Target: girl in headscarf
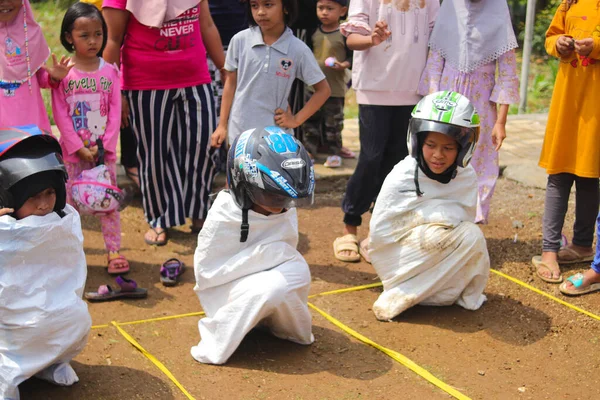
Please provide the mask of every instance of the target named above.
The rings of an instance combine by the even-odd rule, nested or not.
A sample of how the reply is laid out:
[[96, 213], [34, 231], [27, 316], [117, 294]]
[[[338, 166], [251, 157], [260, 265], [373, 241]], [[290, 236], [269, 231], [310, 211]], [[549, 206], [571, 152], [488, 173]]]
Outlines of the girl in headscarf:
[[481, 118], [481, 133], [471, 163], [476, 171], [478, 180], [477, 223], [487, 223], [491, 200], [499, 173], [498, 152], [506, 136], [505, 127], [509, 104], [519, 102], [515, 52], [517, 44], [511, 22], [508, 6], [505, 0], [445, 0], [442, 4], [431, 36], [429, 57], [419, 85], [419, 93], [424, 95], [442, 90], [451, 90], [462, 94], [472, 101]]
[[53, 67], [45, 67], [45, 63], [51, 53], [39, 25], [35, 22], [29, 0], [5, 0], [0, 5], [0, 126], [18, 126], [34, 124], [49, 132], [51, 128], [45, 107], [42, 98], [40, 88], [49, 88], [51, 84], [56, 85], [68, 72], [72, 66], [69, 58], [62, 57], [59, 62], [53, 54]]
[[208, 200], [215, 172], [216, 151], [210, 149], [210, 134], [214, 131], [216, 123], [215, 107], [206, 57], [207, 52], [219, 70], [224, 66], [224, 54], [219, 33], [211, 17], [207, 0], [103, 0], [103, 12], [108, 28], [108, 41], [103, 55], [112, 61], [121, 59], [122, 89], [126, 99], [123, 106], [129, 108], [129, 116], [138, 144], [139, 175], [145, 215], [150, 227], [143, 238], [148, 245], [165, 245], [168, 240], [168, 228], [185, 224], [187, 218], [192, 218], [192, 230], [201, 230], [208, 208]]

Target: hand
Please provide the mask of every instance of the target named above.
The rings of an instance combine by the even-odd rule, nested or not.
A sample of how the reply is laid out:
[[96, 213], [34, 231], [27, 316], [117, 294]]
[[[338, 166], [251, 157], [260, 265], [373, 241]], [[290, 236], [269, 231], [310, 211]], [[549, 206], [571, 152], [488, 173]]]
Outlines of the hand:
[[126, 95], [122, 94], [121, 109], [121, 128], [124, 128], [129, 126], [129, 113], [130, 111], [128, 101]]
[[285, 128], [295, 128], [299, 126], [299, 124], [296, 120], [294, 115], [291, 112], [291, 108], [290, 110], [289, 106], [287, 111], [282, 110], [284, 109], [279, 108], [275, 110], [275, 115], [274, 120], [276, 124], [280, 127]]
[[97, 145], [89, 148], [91, 154], [93, 158], [92, 161], [93, 161], [97, 158], [98, 154], [98, 147]]
[[564, 35], [559, 37], [556, 43], [556, 48], [560, 55], [565, 56], [567, 56], [571, 54], [574, 48], [574, 44], [575, 42], [573, 38], [569, 36], [564, 36]]
[[575, 41], [574, 46], [575, 51], [578, 55], [586, 57], [587, 56], [592, 52], [593, 48], [594, 41], [593, 38], [584, 38], [586, 39], [577, 40]]
[[492, 133], [492, 142], [495, 147], [495, 151], [499, 151], [506, 136], [505, 124], [497, 121], [493, 128]]
[[10, 208], [0, 208], [0, 216], [7, 215], [13, 213], [14, 213], [14, 209]]
[[331, 68], [335, 70], [344, 70], [350, 67], [350, 62], [346, 61], [342, 62], [340, 62], [336, 60], [334, 64], [334, 66], [328, 68]]
[[54, 81], [59, 81], [66, 77], [71, 68], [75, 65], [72, 61], [70, 57], [62, 56], [59, 62], [56, 56], [53, 52], [52, 56], [53, 66], [49, 67], [43, 65], [43, 67]]
[[227, 129], [220, 125], [216, 129], [211, 136], [211, 147], [217, 148], [221, 147], [227, 136]]
[[372, 45], [373, 47], [379, 45], [389, 37], [390, 37], [391, 33], [388, 29], [388, 24], [384, 21], [378, 21], [375, 26], [371, 35]]
[[76, 155], [83, 161], [89, 162], [93, 162], [94, 161], [94, 157], [92, 153], [89, 148], [83, 147], [76, 152]]

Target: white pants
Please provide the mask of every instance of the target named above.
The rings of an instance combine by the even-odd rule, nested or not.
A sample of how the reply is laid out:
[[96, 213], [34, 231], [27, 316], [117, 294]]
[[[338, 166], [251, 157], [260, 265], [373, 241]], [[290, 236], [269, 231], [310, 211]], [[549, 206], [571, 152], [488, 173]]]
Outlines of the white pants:
[[191, 355], [201, 363], [224, 364], [234, 352], [248, 332], [259, 324], [267, 328], [277, 337], [306, 345], [313, 343], [311, 316], [307, 304], [311, 278], [308, 266], [302, 258], [281, 264], [273, 269], [249, 275], [223, 285], [202, 291], [198, 294], [206, 316], [198, 322], [201, 338], [200, 344], [191, 348]]

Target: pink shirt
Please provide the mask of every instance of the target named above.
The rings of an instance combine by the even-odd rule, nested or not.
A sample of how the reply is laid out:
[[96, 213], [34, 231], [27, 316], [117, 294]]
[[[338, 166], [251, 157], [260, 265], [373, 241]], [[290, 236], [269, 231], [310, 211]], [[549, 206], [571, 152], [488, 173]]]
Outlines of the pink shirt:
[[60, 132], [60, 141], [65, 161], [73, 163], [77, 163], [81, 161], [75, 153], [84, 146], [89, 147], [95, 144], [97, 139], [102, 138], [105, 150], [105, 160], [110, 161], [115, 161], [118, 135], [120, 129], [121, 107], [121, 97], [119, 87], [119, 73], [117, 67], [106, 63], [100, 58], [100, 65], [98, 70], [94, 72], [85, 72], [72, 68], [68, 75], [61, 81], [57, 88], [52, 90], [52, 101], [53, 115]]
[[15, 126], [20, 126], [34, 124], [40, 128], [49, 132], [51, 131], [50, 124], [41, 94], [41, 88], [49, 88], [49, 75], [44, 69], [40, 69], [36, 74], [31, 77], [31, 89], [26, 81], [15, 89], [0, 88], [0, 127]]
[[[211, 82], [207, 64], [205, 47], [202, 39], [199, 20], [200, 9], [197, 5], [175, 19], [165, 23], [161, 29], [153, 28], [143, 25], [131, 14], [130, 15], [121, 52], [122, 86], [123, 90], [159, 90], [191, 87]], [[103, 4], [104, 8], [126, 9], [127, 0], [104, 0]]]

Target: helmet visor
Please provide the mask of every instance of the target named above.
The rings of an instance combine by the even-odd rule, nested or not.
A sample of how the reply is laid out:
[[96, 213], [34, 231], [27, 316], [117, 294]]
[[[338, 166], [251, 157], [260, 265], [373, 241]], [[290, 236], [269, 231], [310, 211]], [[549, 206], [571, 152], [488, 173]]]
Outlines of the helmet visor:
[[273, 208], [283, 208], [285, 209], [297, 207], [307, 207], [313, 204], [314, 196], [312, 192], [308, 197], [300, 198], [293, 198], [271, 193], [265, 190], [248, 184], [247, 191], [252, 202], [258, 205]]
[[410, 124], [411, 132], [414, 134], [429, 132], [438, 132], [448, 136], [456, 140], [463, 149], [473, 141], [478, 139], [474, 137], [477, 130], [470, 128], [456, 125], [434, 121], [413, 118]]

